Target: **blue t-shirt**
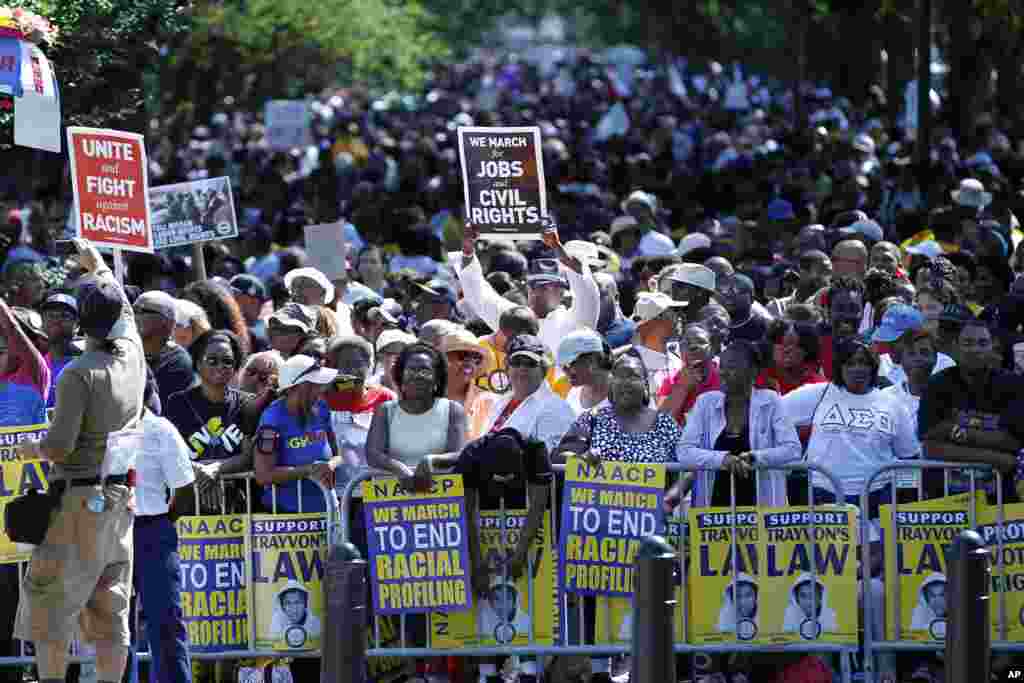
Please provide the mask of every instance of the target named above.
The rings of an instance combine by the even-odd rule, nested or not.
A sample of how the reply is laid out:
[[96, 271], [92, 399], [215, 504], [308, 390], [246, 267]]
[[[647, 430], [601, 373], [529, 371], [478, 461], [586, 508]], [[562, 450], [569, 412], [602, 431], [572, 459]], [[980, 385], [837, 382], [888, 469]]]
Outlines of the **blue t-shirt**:
[[[262, 439], [265, 430], [273, 430], [277, 435], [277, 465], [288, 467], [304, 466], [317, 462], [326, 462], [330, 460], [331, 452], [328, 440], [330, 432], [330, 411], [323, 399], [315, 405], [309, 420], [301, 425], [296, 416], [290, 414], [287, 409], [286, 400], [282, 398], [269, 405], [261, 416], [257, 437]], [[298, 497], [301, 483], [302, 512], [325, 512], [326, 508], [323, 495], [317, 485], [308, 481], [295, 481], [277, 485], [277, 511], [292, 513], [299, 512]], [[273, 508], [272, 487], [266, 487], [262, 500], [269, 510]]]
[[40, 392], [34, 386], [6, 381], [0, 383], [0, 426], [9, 427], [24, 426], [42, 424], [46, 422], [46, 405]]

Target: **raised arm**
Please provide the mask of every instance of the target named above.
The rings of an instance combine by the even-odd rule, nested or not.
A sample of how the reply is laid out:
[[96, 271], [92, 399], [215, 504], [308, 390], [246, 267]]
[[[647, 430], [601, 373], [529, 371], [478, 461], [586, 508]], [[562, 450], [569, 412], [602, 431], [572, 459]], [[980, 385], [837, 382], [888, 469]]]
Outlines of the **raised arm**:
[[501, 313], [517, 305], [498, 294], [485, 279], [480, 262], [476, 257], [475, 249], [479, 228], [466, 224], [461, 261], [454, 269], [461, 283], [466, 300], [475, 313], [494, 331], [498, 330]]
[[44, 403], [48, 397], [50, 378], [49, 370], [44, 358], [15, 319], [12, 310], [4, 300], [0, 298], [0, 331], [7, 340], [8, 350], [7, 367], [0, 369], [0, 374], [6, 374], [17, 369], [23, 370], [31, 379], [33, 384], [43, 397]]

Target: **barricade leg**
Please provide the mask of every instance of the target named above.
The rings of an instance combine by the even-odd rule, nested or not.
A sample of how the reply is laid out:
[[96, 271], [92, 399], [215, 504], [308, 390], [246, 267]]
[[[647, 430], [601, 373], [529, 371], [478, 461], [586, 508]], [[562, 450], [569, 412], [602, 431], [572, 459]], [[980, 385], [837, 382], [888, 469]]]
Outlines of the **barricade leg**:
[[676, 680], [674, 645], [674, 631], [673, 616], [676, 603], [673, 575], [677, 558], [674, 550], [664, 538], [653, 536], [644, 539], [637, 556], [637, 578], [633, 601], [632, 672], [631, 682], [640, 683], [663, 683]]
[[988, 681], [990, 677], [990, 658], [991, 654], [988, 587], [990, 579], [989, 554], [980, 535], [970, 529], [961, 532], [948, 556], [948, 586], [950, 590], [945, 649], [945, 683], [961, 683], [965, 681]]
[[367, 564], [353, 544], [345, 544], [332, 546], [326, 569], [324, 585], [324, 603], [327, 607], [324, 621], [322, 661], [321, 679], [323, 683], [365, 683], [366, 679], [367, 585]]

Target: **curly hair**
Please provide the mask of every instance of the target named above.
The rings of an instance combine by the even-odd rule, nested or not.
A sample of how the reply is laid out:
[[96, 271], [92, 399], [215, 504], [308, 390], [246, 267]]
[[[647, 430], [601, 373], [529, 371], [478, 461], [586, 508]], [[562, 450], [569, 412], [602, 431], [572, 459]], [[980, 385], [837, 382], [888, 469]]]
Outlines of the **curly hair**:
[[431, 359], [436, 381], [434, 392], [434, 398], [446, 397], [448, 376], [448, 368], [446, 356], [429, 345], [418, 342], [406, 347], [399, 355], [394, 365], [392, 377], [396, 387], [402, 389], [404, 370], [410, 358], [415, 355], [426, 355]]
[[782, 342], [783, 338], [791, 332], [798, 337], [798, 345], [805, 354], [805, 362], [817, 363], [820, 346], [816, 327], [813, 323], [802, 322], [787, 318], [780, 318], [772, 321], [768, 328], [766, 339], [773, 344], [778, 344]]
[[192, 283], [184, 289], [181, 297], [198, 305], [204, 310], [213, 329], [229, 330], [237, 336], [243, 350], [247, 355], [251, 348], [251, 341], [249, 331], [239, 307], [228, 288], [219, 283], [209, 280], [204, 280]]
[[865, 353], [872, 368], [872, 387], [877, 386], [880, 361], [878, 352], [874, 349], [871, 343], [860, 337], [851, 337], [842, 341], [835, 350], [834, 357], [832, 383], [839, 387], [846, 389], [843, 370], [846, 364], [859, 353]]

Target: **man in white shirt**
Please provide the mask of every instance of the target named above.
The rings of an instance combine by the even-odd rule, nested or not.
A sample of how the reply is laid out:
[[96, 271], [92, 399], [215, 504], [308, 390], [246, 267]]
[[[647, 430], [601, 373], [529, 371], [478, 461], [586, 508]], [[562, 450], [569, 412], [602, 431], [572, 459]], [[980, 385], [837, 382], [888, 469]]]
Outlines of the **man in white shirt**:
[[190, 683], [191, 667], [188, 651], [188, 637], [181, 604], [181, 572], [176, 526], [168, 514], [175, 491], [192, 484], [195, 478], [188, 447], [173, 424], [146, 409], [141, 421], [144, 434], [143, 451], [137, 459], [136, 514], [134, 528], [134, 584], [146, 617], [146, 631], [157, 681], [161, 683]]
[[[919, 331], [924, 328], [925, 319], [923, 313], [915, 307], [904, 304], [893, 304], [887, 308], [881, 324], [875, 331], [871, 341], [894, 344], [895, 357], [891, 354], [880, 354], [879, 378], [887, 380], [892, 386], [900, 386], [908, 382], [908, 376], [901, 355], [904, 344], [896, 344], [910, 333]], [[949, 367], [955, 366], [956, 362], [946, 354], [936, 352], [929, 374], [935, 374]], [[912, 414], [916, 416], [916, 407]], [[937, 341], [932, 337], [932, 344]]]
[[[561, 340], [571, 332], [583, 328], [596, 328], [600, 311], [600, 293], [588, 266], [566, 253], [558, 237], [557, 229], [551, 227], [544, 232], [545, 245], [559, 252], [561, 263], [564, 267], [560, 273], [555, 260], [542, 260], [531, 265], [531, 274], [527, 277], [528, 303], [540, 322], [540, 337], [550, 353], [554, 354]], [[501, 313], [518, 305], [497, 294], [485, 278], [481, 265], [475, 254], [479, 228], [467, 225], [460, 264], [458, 257], [452, 259], [467, 302], [474, 312], [494, 331], [498, 331]], [[562, 294], [566, 286], [571, 290], [573, 302], [569, 309], [561, 305]]]
[[[936, 359], [937, 355], [936, 342], [932, 334], [925, 329], [923, 316], [918, 313], [919, 321], [900, 336], [897, 342], [901, 360], [900, 368], [905, 379], [881, 390], [883, 394], [892, 396], [903, 403], [907, 410], [913, 424], [917, 424], [920, 401], [937, 364]], [[920, 482], [920, 471], [903, 470], [896, 473], [897, 487], [917, 490]], [[890, 316], [887, 311], [886, 320]], [[920, 453], [920, 443], [917, 449]]]
[[636, 328], [633, 344], [645, 364], [649, 379], [652, 396], [656, 396], [663, 382], [682, 366], [680, 362], [672, 363], [672, 359], [667, 351], [666, 342], [675, 333], [677, 317], [685, 310], [687, 303], [676, 301], [666, 294], [660, 293], [641, 292], [637, 297], [632, 318]]

